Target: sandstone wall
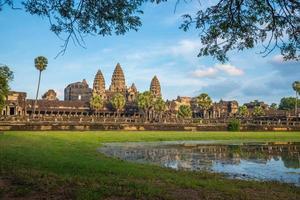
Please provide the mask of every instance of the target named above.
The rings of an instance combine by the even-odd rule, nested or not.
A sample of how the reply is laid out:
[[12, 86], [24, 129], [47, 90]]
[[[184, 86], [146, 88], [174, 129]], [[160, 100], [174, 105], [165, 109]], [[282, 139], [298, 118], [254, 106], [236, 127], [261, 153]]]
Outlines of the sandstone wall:
[[[15, 122], [11, 123], [7, 122], [0, 122], [0, 131], [11, 131], [9, 130], [18, 131], [39, 131], [62, 130], [87, 131], [92, 130], [114, 130], [137, 131], [143, 131], [141, 130], [151, 131], [155, 130], [160, 131], [227, 131], [227, 124], [204, 124], [200, 125], [192, 124], [162, 124], [140, 123], [104, 123], [70, 122], [58, 122], [60, 123], [52, 122]], [[300, 126], [274, 125], [242, 125], [241, 128], [242, 131], [300, 131]]]

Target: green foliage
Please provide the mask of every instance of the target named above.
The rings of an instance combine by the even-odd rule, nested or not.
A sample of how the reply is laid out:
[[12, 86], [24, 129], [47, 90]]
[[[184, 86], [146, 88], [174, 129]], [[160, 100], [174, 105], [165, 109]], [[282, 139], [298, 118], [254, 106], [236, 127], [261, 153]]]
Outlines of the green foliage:
[[[283, 97], [280, 102], [279, 107], [280, 110], [291, 110], [295, 108], [296, 98], [294, 97]], [[300, 100], [296, 101], [298, 102], [298, 105], [300, 105]]]
[[272, 103], [270, 106], [270, 108], [274, 109], [275, 110], [279, 109], [278, 108], [278, 105], [276, 103]]
[[244, 106], [240, 106], [238, 110], [238, 113], [239, 115], [244, 117], [249, 115], [249, 113], [248, 109], [246, 105], [242, 105]]
[[294, 91], [296, 91], [299, 95], [300, 93], [300, 81], [295, 81], [292, 85]]
[[[300, 41], [299, 31], [300, 15], [299, 17], [300, 8], [299, 1], [295, 0], [291, 1], [283, 0], [220, 0], [212, 2], [209, 6], [201, 5], [195, 14], [187, 13], [183, 16], [183, 21], [181, 28], [186, 32], [192, 25], [199, 31], [200, 41], [202, 47], [198, 56], [212, 56], [220, 61], [224, 62], [228, 59], [227, 55], [230, 50], [239, 50], [250, 49], [256, 46], [263, 46], [261, 53], [265, 56], [274, 50], [279, 49], [284, 59], [300, 59], [299, 51]], [[70, 39], [84, 47], [83, 35], [87, 34], [104, 36], [114, 34], [118, 35], [123, 34], [131, 30], [137, 31], [142, 24], [140, 16], [143, 12], [144, 4], [149, 2], [158, 3], [168, 1], [166, 0], [103, 0], [99, 1], [95, 0], [90, 0], [86, 1], [80, 0], [22, 0], [20, 8], [33, 15], [47, 18], [50, 26], [50, 30], [56, 34], [59, 38], [64, 38], [65, 40], [62, 51], [59, 53], [64, 53], [68, 45]], [[14, 0], [2, 0], [0, 3], [0, 12], [5, 5], [14, 8]], [[194, 7], [194, 1], [181, 1], [190, 4]], [[178, 0], [176, 6], [181, 2]]]
[[96, 94], [93, 94], [92, 99], [91, 97], [90, 104], [91, 108], [93, 108], [95, 110], [99, 110], [103, 108], [104, 104], [104, 102], [101, 96]]
[[254, 48], [257, 44], [259, 47], [262, 43], [264, 48], [261, 53], [265, 56], [272, 52], [276, 48], [280, 50], [285, 60], [294, 59], [300, 59], [299, 51], [300, 41], [300, 36], [297, 29], [300, 25], [300, 5], [299, 1], [273, 0], [228, 0], [224, 1], [220, 0], [204, 9], [201, 9], [193, 16], [189, 14], [184, 15], [185, 20], [181, 28], [186, 31], [193, 25], [199, 30], [201, 38], [202, 47], [198, 56], [212, 56], [220, 61], [224, 62], [228, 60], [227, 54], [231, 50], [241, 50]]
[[6, 97], [8, 94], [10, 88], [9, 87], [9, 81], [12, 81], [13, 79], [13, 73], [9, 68], [8, 66], [4, 65], [0, 65], [0, 114], [5, 104], [6, 98]]
[[209, 109], [212, 105], [212, 101], [209, 95], [205, 93], [203, 93], [198, 96], [196, 102], [197, 100], [197, 105], [201, 108], [205, 110]]
[[251, 103], [255, 106], [260, 106], [260, 101], [259, 100], [255, 100], [251, 102], [249, 103]]
[[186, 105], [180, 105], [180, 106], [177, 113], [178, 117], [183, 118], [191, 118], [192, 116], [192, 111], [190, 106]]
[[117, 110], [118, 111], [122, 110], [124, 107], [126, 102], [125, 98], [122, 94], [118, 93], [116, 93], [112, 98], [110, 102], [113, 108]]
[[142, 93], [140, 93], [138, 94], [137, 99], [137, 104], [140, 110], [141, 109], [145, 111], [147, 111], [153, 107], [154, 105], [155, 100], [153, 95], [150, 91], [146, 91]]
[[65, 40], [63, 48], [59, 54], [64, 54], [70, 39], [77, 43], [78, 45], [84, 47], [85, 44], [82, 36], [87, 34], [94, 35], [105, 36], [114, 34], [118, 35], [122, 35], [131, 30], [137, 31], [140, 26], [142, 25], [140, 15], [144, 13], [141, 9], [142, 5], [147, 2], [152, 2], [159, 3], [167, 0], [100, 0], [102, 1], [92, 0], [85, 1], [65, 0], [64, 1], [58, 0], [23, 0], [23, 4], [26, 12], [40, 17], [44, 17], [48, 19], [50, 23], [50, 30], [56, 34], [60, 38], [64, 38]]
[[166, 110], [166, 104], [164, 100], [160, 97], [156, 99], [155, 98], [154, 105], [154, 110], [158, 112], [162, 112]]
[[237, 119], [231, 119], [228, 124], [228, 131], [240, 131], [240, 121]]
[[255, 106], [253, 111], [253, 115], [256, 116], [261, 116], [265, 115], [265, 113], [262, 107], [260, 106]]
[[40, 71], [44, 71], [46, 68], [48, 64], [48, 61], [46, 57], [42, 56], [37, 56], [39, 57], [36, 57], [34, 61], [36, 69]]

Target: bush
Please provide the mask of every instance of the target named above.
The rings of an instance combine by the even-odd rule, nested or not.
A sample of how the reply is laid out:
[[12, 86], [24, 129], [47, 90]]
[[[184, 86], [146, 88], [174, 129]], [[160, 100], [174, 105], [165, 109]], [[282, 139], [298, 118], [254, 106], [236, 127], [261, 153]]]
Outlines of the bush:
[[228, 126], [228, 130], [231, 131], [240, 131], [240, 121], [237, 119], [233, 119], [229, 121]]

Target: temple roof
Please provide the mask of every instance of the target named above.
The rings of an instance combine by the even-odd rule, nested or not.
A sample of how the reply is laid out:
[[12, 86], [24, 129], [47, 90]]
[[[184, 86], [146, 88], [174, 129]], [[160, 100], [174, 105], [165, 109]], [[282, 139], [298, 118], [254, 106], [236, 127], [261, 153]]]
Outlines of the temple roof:
[[137, 90], [137, 89], [134, 83], [132, 83], [131, 88]]
[[93, 86], [93, 90], [96, 92], [100, 92], [100, 93], [105, 91], [105, 80], [103, 75], [101, 71], [102, 70], [98, 70], [97, 74], [95, 76]]
[[81, 86], [83, 88], [88, 88], [89, 87], [85, 79], [84, 78], [82, 82], [75, 82], [68, 85], [65, 89], [71, 87], [71, 88], [80, 87]]
[[155, 75], [152, 80], [150, 85], [150, 89], [151, 93], [152, 93], [157, 97], [161, 97], [161, 90], [160, 83], [156, 75]]
[[125, 82], [125, 77], [122, 69], [119, 63], [118, 62], [113, 73], [111, 83], [110, 90], [113, 92], [121, 92], [125, 91], [126, 87]]

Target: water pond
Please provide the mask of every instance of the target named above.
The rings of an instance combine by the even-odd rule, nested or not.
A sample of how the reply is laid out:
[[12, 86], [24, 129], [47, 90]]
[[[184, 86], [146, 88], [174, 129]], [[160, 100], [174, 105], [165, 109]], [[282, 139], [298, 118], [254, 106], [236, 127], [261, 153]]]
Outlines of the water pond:
[[162, 142], [128, 143], [106, 143], [98, 150], [108, 156], [115, 157], [129, 161], [154, 164], [179, 170], [206, 171], [224, 173], [231, 178], [270, 181], [276, 181], [294, 184], [300, 186], [300, 142], [290, 143], [291, 142], [249, 143], [231, 143], [211, 141], [183, 141], [179, 142]]

